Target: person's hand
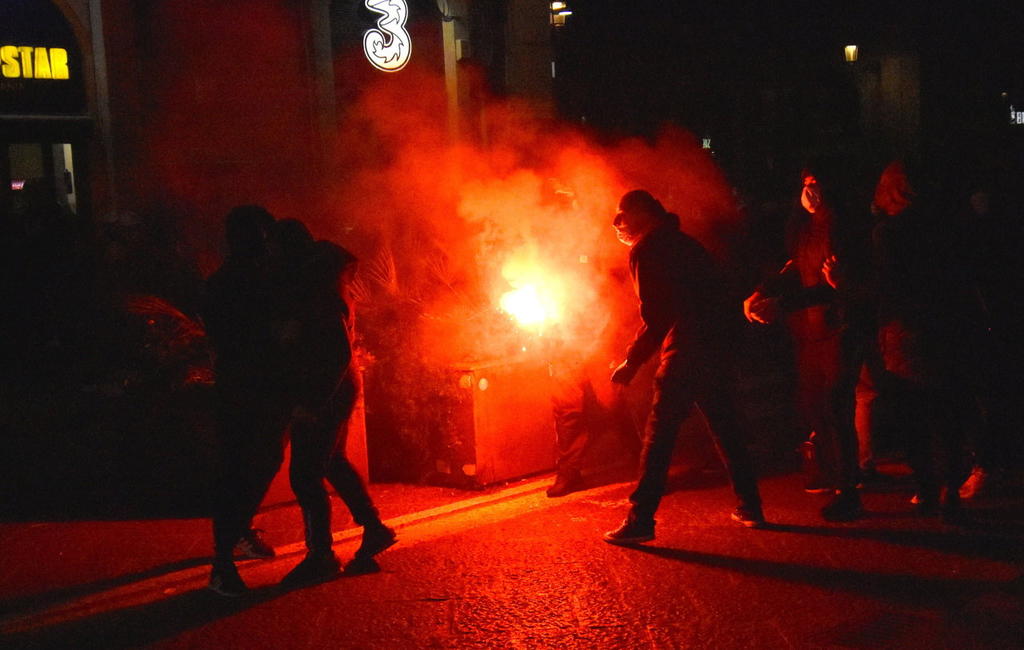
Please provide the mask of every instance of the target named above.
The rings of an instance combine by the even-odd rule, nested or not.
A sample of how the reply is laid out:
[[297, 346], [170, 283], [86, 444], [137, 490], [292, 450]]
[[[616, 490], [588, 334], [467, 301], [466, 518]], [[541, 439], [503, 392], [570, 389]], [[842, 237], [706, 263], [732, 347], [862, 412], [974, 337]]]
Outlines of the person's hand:
[[831, 255], [824, 260], [822, 268], [822, 273], [825, 279], [833, 289], [837, 289], [839, 281], [837, 270], [838, 262], [836, 255]]
[[613, 370], [611, 377], [611, 381], [616, 384], [624, 386], [628, 386], [637, 373], [639, 368], [628, 363], [628, 361], [624, 361], [617, 367]]
[[757, 291], [744, 301], [744, 314], [747, 318], [749, 322], [755, 322], [763, 324], [769, 324], [775, 321], [778, 315], [779, 309], [777, 298], [764, 298]]

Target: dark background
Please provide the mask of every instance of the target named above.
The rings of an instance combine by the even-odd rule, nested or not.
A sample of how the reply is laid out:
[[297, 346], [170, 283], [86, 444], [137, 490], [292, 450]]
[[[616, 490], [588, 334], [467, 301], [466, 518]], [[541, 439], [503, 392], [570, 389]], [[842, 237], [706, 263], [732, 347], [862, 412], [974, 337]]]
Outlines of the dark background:
[[[1024, 105], [1024, 8], [1015, 3], [898, 3], [852, 2], [833, 3], [645, 2], [629, 3], [610, 0], [580, 0], [568, 3], [573, 13], [565, 27], [556, 30], [556, 97], [561, 114], [606, 136], [635, 135], [654, 136], [666, 121], [678, 124], [711, 141], [716, 157], [740, 188], [748, 191], [778, 183], [810, 156], [825, 153], [850, 152], [871, 168], [912, 148], [934, 157], [942, 155], [986, 174], [1020, 168], [1023, 128], [1009, 126], [1009, 105]], [[920, 123], [912, 146], [877, 137], [863, 127], [856, 76], [878, 56], [897, 54], [914, 57], [919, 70]], [[858, 44], [861, 56], [857, 64], [846, 64], [842, 49], [845, 44]]]

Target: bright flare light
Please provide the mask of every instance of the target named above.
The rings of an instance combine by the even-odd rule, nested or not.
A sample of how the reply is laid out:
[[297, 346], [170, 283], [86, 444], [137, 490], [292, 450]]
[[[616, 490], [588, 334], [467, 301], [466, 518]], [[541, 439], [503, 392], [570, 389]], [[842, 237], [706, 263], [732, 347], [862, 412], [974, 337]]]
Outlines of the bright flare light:
[[500, 304], [502, 309], [511, 315], [523, 326], [531, 327], [543, 324], [551, 315], [551, 309], [545, 305], [535, 286], [527, 285], [505, 293], [501, 298]]
[[564, 315], [567, 295], [565, 284], [567, 278], [549, 267], [539, 263], [536, 251], [524, 250], [512, 255], [503, 266], [501, 274], [510, 289], [502, 294], [498, 302], [500, 309], [510, 315], [520, 327], [541, 335], [545, 334], [545, 329], [562, 321]]

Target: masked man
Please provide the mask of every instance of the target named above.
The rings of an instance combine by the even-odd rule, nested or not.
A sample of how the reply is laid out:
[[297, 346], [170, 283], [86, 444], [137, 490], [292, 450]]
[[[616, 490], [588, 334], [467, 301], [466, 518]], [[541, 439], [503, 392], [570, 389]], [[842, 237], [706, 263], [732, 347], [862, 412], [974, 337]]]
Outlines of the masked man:
[[604, 539], [613, 544], [631, 544], [654, 540], [655, 514], [665, 489], [672, 452], [681, 423], [691, 414], [695, 403], [704, 414], [730, 478], [739, 503], [731, 518], [749, 528], [765, 525], [757, 484], [733, 403], [730, 351], [731, 314], [724, 284], [709, 253], [695, 240], [680, 231], [677, 216], [669, 212], [647, 191], [635, 190], [623, 195], [613, 224], [619, 239], [630, 248], [629, 265], [643, 323], [627, 352], [626, 360], [612, 373], [612, 382], [628, 386], [643, 363], [660, 350], [660, 363], [655, 379], [652, 411], [647, 421], [639, 482], [630, 497], [631, 509], [620, 527], [605, 534]]

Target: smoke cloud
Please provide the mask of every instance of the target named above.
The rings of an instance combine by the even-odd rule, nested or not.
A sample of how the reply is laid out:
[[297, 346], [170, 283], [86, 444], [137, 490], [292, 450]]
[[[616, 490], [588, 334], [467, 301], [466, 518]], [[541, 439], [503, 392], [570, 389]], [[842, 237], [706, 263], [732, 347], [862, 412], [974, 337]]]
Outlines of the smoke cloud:
[[[394, 76], [370, 70], [358, 52], [345, 52], [335, 63], [347, 101], [339, 109], [336, 141], [310, 152], [312, 121], [305, 110], [310, 84], [298, 13], [284, 4], [223, 2], [172, 2], [150, 10], [148, 20], [163, 36], [152, 48], [153, 69], [180, 69], [183, 74], [154, 80], [151, 102], [166, 109], [155, 112], [142, 148], [153, 191], [198, 207], [203, 218], [191, 224], [191, 236], [204, 273], [214, 268], [225, 214], [234, 204], [261, 203], [277, 216], [303, 219], [317, 237], [330, 239], [352, 249], [361, 259], [356, 310], [381, 319], [384, 307], [404, 329], [394, 344], [415, 349], [441, 363], [498, 358], [554, 344], [566, 355], [618, 357], [637, 321], [635, 303], [625, 267], [628, 251], [617, 241], [610, 225], [619, 196], [630, 189], [647, 188], [680, 218], [683, 229], [723, 256], [741, 225], [731, 190], [719, 168], [691, 133], [668, 126], [655, 142], [633, 140], [607, 145], [578, 127], [551, 119], [522, 100], [488, 98], [482, 88], [474, 88], [472, 115], [461, 120], [458, 139], [450, 132], [444, 77], [422, 57]], [[543, 315], [537, 322], [521, 324], [501, 309], [503, 295], [524, 288]], [[296, 66], [262, 65], [245, 49], [253, 45]], [[324, 185], [308, 164], [326, 150], [330, 182]], [[222, 152], [240, 152], [239, 160]]]
[[[716, 163], [691, 134], [679, 128], [666, 128], [655, 144], [635, 140], [606, 146], [576, 127], [549, 119], [521, 100], [484, 100], [477, 129], [463, 127], [455, 143], [448, 132], [444, 79], [413, 65], [402, 73], [401, 84], [384, 76], [365, 90], [342, 121], [335, 157], [337, 184], [328, 191], [321, 219], [311, 225], [318, 234], [354, 247], [363, 260], [360, 295], [366, 300], [405, 300], [421, 309], [417, 344], [443, 362], [503, 357], [545, 341], [556, 341], [562, 354], [585, 356], [601, 353], [613, 358], [622, 351], [595, 350], [622, 321], [637, 326], [635, 305], [626, 270], [627, 249], [617, 242], [610, 224], [620, 196], [629, 189], [646, 188], [681, 217], [682, 228], [721, 254], [741, 224], [732, 193]], [[500, 310], [503, 294], [524, 287], [536, 290], [545, 321], [522, 326]], [[628, 342], [620, 337], [615, 343], [620, 349]]]

